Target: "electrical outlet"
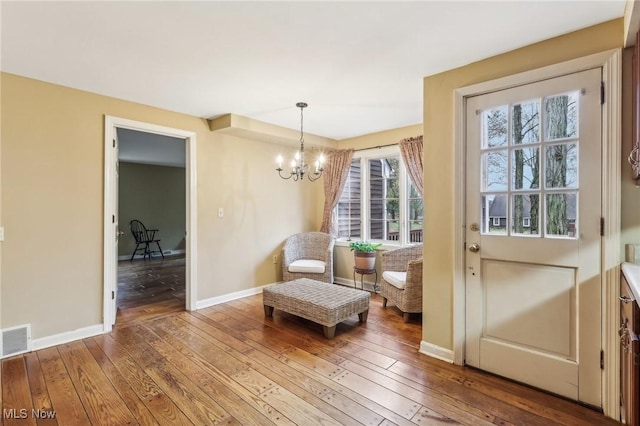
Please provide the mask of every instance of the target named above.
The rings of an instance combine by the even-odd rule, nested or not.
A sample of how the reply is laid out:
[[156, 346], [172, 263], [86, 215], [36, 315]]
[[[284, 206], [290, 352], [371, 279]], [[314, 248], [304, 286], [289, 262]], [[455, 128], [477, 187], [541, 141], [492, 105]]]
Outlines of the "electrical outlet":
[[273, 260], [273, 264], [276, 264], [278, 261], [278, 255], [273, 255], [272, 262]]

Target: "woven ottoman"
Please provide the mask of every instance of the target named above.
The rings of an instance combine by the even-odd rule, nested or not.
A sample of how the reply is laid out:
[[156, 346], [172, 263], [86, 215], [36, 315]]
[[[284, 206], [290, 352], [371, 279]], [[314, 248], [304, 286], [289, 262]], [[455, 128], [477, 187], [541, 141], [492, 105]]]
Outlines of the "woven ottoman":
[[339, 286], [305, 278], [274, 285], [263, 290], [263, 300], [265, 316], [272, 317], [274, 308], [306, 319], [322, 325], [325, 337], [330, 338], [334, 337], [337, 324], [351, 316], [357, 314], [361, 323], [366, 322], [369, 308], [370, 294], [366, 291]]

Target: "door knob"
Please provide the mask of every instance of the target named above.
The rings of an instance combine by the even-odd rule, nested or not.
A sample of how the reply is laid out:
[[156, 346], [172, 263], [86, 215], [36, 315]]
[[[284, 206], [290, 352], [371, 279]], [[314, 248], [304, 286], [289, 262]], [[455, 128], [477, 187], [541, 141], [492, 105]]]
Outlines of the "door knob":
[[479, 252], [480, 251], [480, 247], [479, 244], [475, 243], [469, 245], [469, 251], [475, 253]]

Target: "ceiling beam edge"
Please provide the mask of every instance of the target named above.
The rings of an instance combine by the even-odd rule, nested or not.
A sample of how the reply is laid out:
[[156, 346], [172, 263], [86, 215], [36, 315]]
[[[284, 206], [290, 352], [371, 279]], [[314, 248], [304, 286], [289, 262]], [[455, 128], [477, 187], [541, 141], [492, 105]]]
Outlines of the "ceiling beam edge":
[[[271, 124], [235, 114], [227, 114], [213, 119], [208, 119], [209, 128], [211, 132], [226, 134], [247, 139], [282, 145], [293, 146], [298, 146], [300, 142], [300, 134], [299, 130], [295, 130]], [[305, 145], [329, 148], [336, 148], [338, 144], [336, 140], [307, 133], [304, 133]]]

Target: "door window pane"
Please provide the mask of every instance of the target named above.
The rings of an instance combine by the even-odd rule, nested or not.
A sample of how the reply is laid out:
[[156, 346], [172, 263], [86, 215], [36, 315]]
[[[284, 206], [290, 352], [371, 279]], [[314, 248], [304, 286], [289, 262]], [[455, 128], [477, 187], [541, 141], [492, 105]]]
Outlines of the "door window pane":
[[578, 93], [573, 91], [572, 93], [554, 96], [545, 98], [544, 104], [545, 112], [545, 141], [550, 141], [560, 139], [577, 137], [578, 119], [577, 109]]
[[500, 191], [507, 190], [507, 150], [499, 150], [482, 154], [482, 160], [483, 174], [482, 179], [484, 191]]
[[487, 148], [498, 147], [507, 145], [508, 129], [508, 121], [507, 117], [508, 111], [508, 106], [501, 106], [496, 108], [484, 111], [482, 116], [483, 128], [482, 148]]
[[507, 202], [508, 198], [507, 195], [493, 194], [486, 194], [482, 196], [482, 234], [503, 235], [507, 235]]
[[576, 143], [567, 144], [549, 145], [545, 146], [545, 184], [547, 188], [577, 188], [578, 181], [577, 174], [578, 149]]
[[546, 203], [546, 234], [550, 236], [558, 236], [575, 237], [577, 234], [576, 209], [577, 203], [577, 194], [574, 192], [558, 193], [546, 194], [545, 205]]
[[[509, 105], [496, 107], [483, 111], [481, 124], [483, 128], [481, 150], [482, 233], [496, 235], [568, 237], [572, 238], [576, 236], [577, 191], [579, 187], [578, 152], [579, 148], [578, 131], [578, 112], [579, 92], [575, 91], [537, 99], [520, 101]], [[505, 134], [509, 141], [504, 143]]]
[[514, 145], [536, 143], [540, 141], [539, 133], [540, 113], [539, 99], [515, 104], [512, 107], [512, 142]]
[[539, 235], [539, 200], [540, 198], [538, 194], [517, 194], [512, 196], [512, 234], [519, 235], [530, 235], [535, 236]]
[[518, 148], [512, 150], [511, 166], [512, 174], [512, 189], [516, 190], [525, 189], [535, 189], [539, 188], [539, 147], [533, 148]]

